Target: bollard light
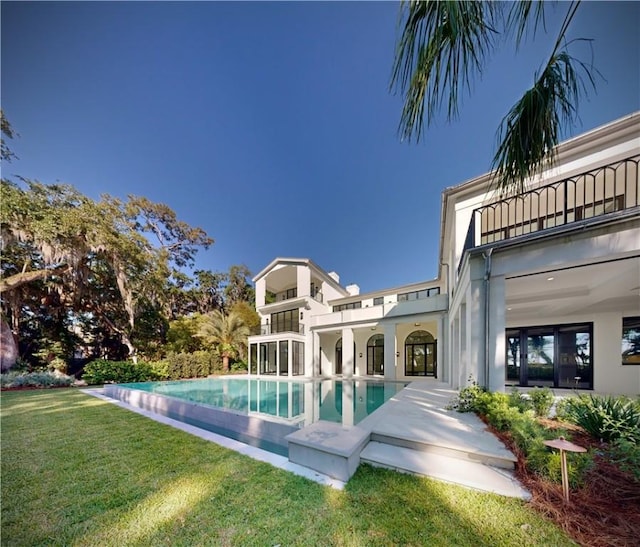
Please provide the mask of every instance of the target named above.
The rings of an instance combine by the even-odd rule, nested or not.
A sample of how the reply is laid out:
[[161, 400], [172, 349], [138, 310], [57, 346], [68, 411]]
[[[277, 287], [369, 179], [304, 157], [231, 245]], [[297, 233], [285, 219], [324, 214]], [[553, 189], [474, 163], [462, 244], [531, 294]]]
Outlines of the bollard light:
[[547, 446], [561, 450], [560, 451], [561, 461], [561, 469], [563, 492], [565, 501], [569, 502], [569, 485], [567, 465], [566, 456], [566, 452], [575, 452], [577, 453], [586, 452], [585, 448], [568, 441], [562, 436], [557, 439], [543, 442]]

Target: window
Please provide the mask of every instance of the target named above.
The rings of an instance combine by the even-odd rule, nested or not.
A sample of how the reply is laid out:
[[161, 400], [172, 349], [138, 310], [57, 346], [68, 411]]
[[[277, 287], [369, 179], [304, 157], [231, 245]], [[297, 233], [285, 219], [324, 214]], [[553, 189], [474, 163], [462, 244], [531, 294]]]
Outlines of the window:
[[288, 375], [288, 340], [281, 340], [279, 343], [279, 375], [284, 375], [284, 376]]
[[640, 365], [640, 317], [629, 317], [627, 318], [623, 318], [622, 341], [622, 365]]
[[382, 305], [384, 300], [384, 297], [377, 297], [373, 299], [373, 305]]
[[260, 356], [260, 374], [276, 374], [277, 354], [277, 342], [268, 342], [259, 344]]
[[506, 334], [506, 367], [505, 384], [510, 385], [582, 389], [593, 389], [592, 333], [594, 328], [591, 323], [581, 324], [555, 325], [507, 329]]
[[430, 376], [437, 377], [437, 366], [436, 362], [437, 348], [437, 343], [434, 338], [429, 332], [421, 330], [422, 331], [415, 331], [408, 336], [405, 342], [405, 376]]
[[252, 374], [256, 374], [257, 372], [257, 366], [258, 362], [257, 355], [257, 344], [251, 344], [250, 347], [250, 373]]
[[293, 355], [292, 366], [292, 375], [304, 375], [304, 342], [292, 341], [292, 351]]
[[382, 375], [384, 372], [384, 335], [380, 334], [371, 336], [367, 343], [367, 375]]
[[431, 287], [433, 288], [423, 289], [418, 291], [414, 291], [403, 293], [398, 294], [398, 301], [410, 301], [427, 298], [433, 296], [440, 294], [440, 287]]
[[298, 309], [294, 309], [281, 312], [273, 313], [271, 315], [271, 333], [288, 332], [300, 332], [299, 317]]
[[285, 293], [285, 299], [297, 298], [297, 288], [290, 288], [292, 289], [287, 289]]
[[333, 311], [336, 312], [346, 310], [356, 309], [360, 309], [362, 307], [362, 303], [363, 302], [359, 301], [358, 302], [354, 302], [335, 306], [333, 306]]

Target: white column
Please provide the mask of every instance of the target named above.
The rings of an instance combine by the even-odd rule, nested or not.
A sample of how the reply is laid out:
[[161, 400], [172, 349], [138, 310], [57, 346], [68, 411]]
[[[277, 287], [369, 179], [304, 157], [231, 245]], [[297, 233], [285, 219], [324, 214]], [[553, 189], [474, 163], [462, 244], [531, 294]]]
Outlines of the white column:
[[497, 276], [490, 279], [489, 296], [489, 367], [488, 365], [489, 375], [487, 386], [492, 391], [504, 391], [505, 387], [505, 369], [506, 365], [505, 360], [506, 355], [505, 328], [505, 315], [506, 311], [505, 292], [505, 281], [504, 276]]
[[342, 370], [344, 379], [353, 377], [355, 366], [355, 357], [353, 349], [354, 339], [353, 330], [350, 328], [342, 328]]
[[437, 327], [438, 331], [436, 336], [437, 342], [437, 351], [436, 355], [437, 371], [437, 376], [439, 380], [447, 382], [449, 381], [449, 376], [448, 371], [445, 367], [445, 345], [448, 339], [445, 329], [444, 315], [439, 315], [437, 322]]
[[466, 323], [466, 377], [463, 379], [466, 386], [468, 376], [472, 375], [474, 380], [481, 385], [486, 385], [484, 374], [485, 348], [484, 337], [484, 316], [483, 299], [484, 297], [483, 280], [475, 280], [471, 282], [467, 291], [466, 304], [466, 317], [464, 318]]
[[460, 332], [459, 309], [458, 309], [455, 314], [451, 328], [452, 332], [451, 333], [450, 346], [451, 350], [448, 359], [448, 367], [451, 387], [455, 389], [459, 388], [458, 370], [454, 368], [454, 363], [459, 365], [461, 358], [461, 346], [460, 341], [461, 337]]
[[266, 279], [262, 278], [257, 281], [255, 285], [255, 297], [256, 307], [260, 307], [265, 305], [266, 283]]
[[318, 333], [312, 331], [311, 336], [311, 344], [312, 346], [310, 354], [311, 356], [309, 369], [305, 368], [305, 374], [308, 376], [315, 377], [320, 375], [320, 362], [321, 358], [320, 351], [320, 338]]
[[387, 380], [396, 380], [397, 364], [398, 360], [396, 357], [396, 324], [390, 324], [384, 323], [384, 378]]
[[297, 297], [310, 296], [310, 289], [311, 277], [310, 270], [308, 266], [296, 266], [296, 273], [297, 277], [296, 281], [297, 287]]
[[460, 350], [459, 355], [457, 377], [458, 375], [458, 388], [464, 388], [467, 384], [468, 353], [467, 324], [468, 318], [466, 300], [460, 307], [459, 317], [460, 333]]

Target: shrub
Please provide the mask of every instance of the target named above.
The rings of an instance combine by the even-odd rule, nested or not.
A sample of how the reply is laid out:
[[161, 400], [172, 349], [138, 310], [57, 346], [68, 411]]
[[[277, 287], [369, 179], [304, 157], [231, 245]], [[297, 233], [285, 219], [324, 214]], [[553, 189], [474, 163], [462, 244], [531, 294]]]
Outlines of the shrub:
[[0, 380], [0, 385], [4, 388], [31, 387], [43, 387], [41, 388], [69, 386], [74, 383], [75, 378], [61, 373], [45, 371], [46, 372], [34, 372], [28, 373], [16, 371], [12, 371], [1, 375]]
[[134, 363], [130, 361], [119, 361], [95, 360], [84, 367], [83, 379], [89, 384], [120, 383], [151, 381], [160, 379], [150, 364], [144, 362]]
[[[535, 419], [534, 400], [540, 399], [540, 412], [548, 412], [550, 405], [546, 393], [541, 396], [535, 395], [530, 401], [515, 390], [508, 394], [496, 392], [488, 392], [474, 384], [462, 389], [458, 397], [450, 403], [449, 408], [467, 412], [472, 411], [484, 416], [487, 422], [500, 431], [508, 431], [513, 441], [526, 458], [528, 469], [555, 482], [561, 482], [560, 461], [559, 454], [551, 451], [543, 442], [563, 435], [568, 438], [568, 432], [560, 430], [547, 430]], [[583, 474], [593, 461], [591, 454], [572, 455], [568, 458], [570, 483], [575, 486], [581, 483]]]
[[204, 351], [197, 351], [192, 353], [169, 353], [163, 362], [166, 363], [166, 374], [165, 378], [171, 380], [176, 380], [188, 378], [206, 377], [212, 374], [219, 374], [223, 372], [223, 368], [221, 358], [216, 353]]
[[516, 407], [521, 411], [526, 411], [532, 407], [531, 400], [526, 397], [514, 386], [511, 391], [509, 395], [509, 402], [510, 406]]
[[633, 442], [624, 438], [618, 438], [612, 442], [609, 448], [609, 458], [615, 463], [624, 471], [631, 474], [636, 482], [640, 482], [640, 443]]
[[232, 373], [247, 372], [248, 370], [248, 365], [246, 362], [242, 361], [238, 361], [231, 364], [230, 368], [230, 372]]
[[640, 443], [640, 406], [637, 402], [625, 397], [600, 396], [591, 394], [567, 399], [563, 409], [563, 414], [566, 415], [566, 419], [580, 426], [597, 439], [608, 442], [622, 438], [634, 443]]
[[459, 412], [476, 412], [477, 408], [478, 398], [486, 392], [484, 388], [478, 385], [477, 382], [470, 376], [471, 385], [461, 389], [458, 395], [447, 405], [447, 409], [456, 410]]
[[535, 412], [536, 416], [545, 418], [548, 416], [554, 401], [553, 392], [547, 387], [542, 388], [535, 388], [530, 391], [529, 394], [533, 408]]

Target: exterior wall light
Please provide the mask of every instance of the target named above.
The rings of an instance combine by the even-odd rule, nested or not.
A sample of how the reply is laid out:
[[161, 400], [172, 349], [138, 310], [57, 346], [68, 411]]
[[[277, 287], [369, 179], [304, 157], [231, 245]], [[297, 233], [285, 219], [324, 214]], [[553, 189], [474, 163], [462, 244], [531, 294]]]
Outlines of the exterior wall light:
[[396, 357], [399, 357], [400, 356], [400, 352], [396, 352]]
[[363, 353], [361, 351], [359, 354], [359, 358], [362, 358], [363, 357]]

